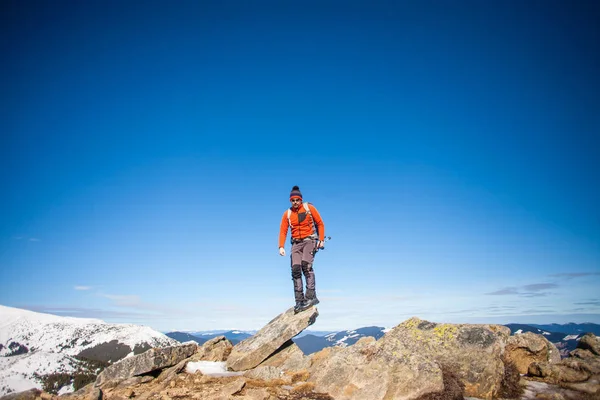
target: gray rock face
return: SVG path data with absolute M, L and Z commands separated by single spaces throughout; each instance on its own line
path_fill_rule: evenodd
M 265 381 L 280 380 L 286 384 L 290 384 L 292 380 L 290 376 L 284 374 L 283 370 L 279 368 L 271 366 L 259 366 L 255 368 L 244 373 L 244 376 L 253 379 L 263 380 Z
M 282 345 L 295 336 L 314 323 L 318 315 L 318 311 L 314 306 L 300 313 L 294 314 L 293 307 L 281 314 L 271 321 L 253 336 L 241 342 L 234 346 L 227 360 L 227 368 L 234 371 L 241 371 L 250 369 L 255 367 L 279 349 Z
M 429 360 L 418 354 L 399 353 L 393 348 L 384 346 L 371 337 L 366 337 L 360 339 L 355 345 L 344 348 L 330 347 L 311 355 L 312 365 L 309 371 L 310 375 L 309 382 L 315 383 L 315 391 L 329 394 L 337 400 L 364 400 L 403 399 L 408 400 L 417 399 L 427 395 L 442 392 L 444 388 L 442 372 L 435 361 Z
M 98 375 L 95 385 L 101 386 L 109 381 L 126 379 L 135 376 L 143 374 L 173 366 L 197 352 L 198 346 L 194 343 L 177 346 L 151 349 L 139 355 L 124 359 L 108 367 Z
M 528 371 L 528 375 L 543 379 L 544 383 L 557 384 L 561 387 L 573 390 L 583 397 L 583 393 L 587 395 L 600 395 L 600 357 L 593 352 L 598 350 L 598 338 L 592 334 L 587 334 L 583 336 L 578 344 L 578 348 L 570 352 L 569 356 L 558 363 L 554 364 L 547 362 L 535 362 L 530 365 Z
M 226 360 L 231 352 L 233 347 L 232 343 L 224 336 L 220 335 L 208 341 L 202 345 L 190 360 L 191 361 L 208 361 L 221 362 Z
M 591 333 L 586 333 L 580 340 L 577 346 L 579 348 L 591 351 L 595 356 L 600 356 L 600 340 L 595 335 Z
M 302 351 L 292 340 L 285 343 L 273 354 L 260 364 L 260 366 L 270 366 L 280 368 L 285 371 L 293 372 L 296 371 L 305 370 L 309 368 L 311 363 L 309 358 Z
M 561 359 L 559 351 L 554 344 L 550 342 L 542 335 L 529 332 L 521 334 L 517 334 L 509 338 L 505 349 L 506 359 L 513 362 L 521 374 L 527 374 L 530 363 L 537 362 L 548 362 L 552 364 L 558 363 Z
M 397 326 L 383 336 L 378 342 L 379 351 L 406 359 L 417 356 L 448 366 L 457 374 L 465 386 L 465 396 L 469 396 L 488 399 L 497 397 L 504 377 L 504 367 L 503 356 L 505 347 L 510 334 L 510 329 L 501 325 L 447 324 L 438 324 L 416 318 L 411 318 Z
M 11 393 L 1 397 L 0 396 L 0 400 L 34 400 L 39 397 L 42 392 L 38 389 L 33 388 L 35 389 L 32 389 L 15 393 Z

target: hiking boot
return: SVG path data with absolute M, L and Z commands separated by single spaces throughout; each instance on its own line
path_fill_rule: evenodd
M 312 299 L 308 299 L 306 302 L 307 306 L 308 307 L 314 306 L 320 303 L 320 301 L 316 297 Z
M 307 309 L 309 307 L 306 301 L 302 301 L 300 302 L 296 302 L 296 304 L 294 307 L 294 313 L 296 314 Z

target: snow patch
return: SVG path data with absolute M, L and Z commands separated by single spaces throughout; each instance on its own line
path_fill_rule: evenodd
M 186 367 L 185 372 L 192 374 L 199 371 L 204 375 L 217 377 L 232 376 L 238 376 L 243 375 L 244 371 L 239 372 L 235 372 L 227 371 L 226 366 L 226 362 L 197 361 L 199 362 L 191 362 L 187 363 Z
M 73 393 L 75 391 L 74 388 L 73 384 L 69 384 L 71 385 L 64 386 L 57 392 L 59 396 L 65 394 L 69 393 Z

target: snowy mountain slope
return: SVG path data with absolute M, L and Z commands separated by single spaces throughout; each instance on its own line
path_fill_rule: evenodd
M 129 324 L 112 324 L 96 319 L 65 317 L 39 313 L 0 305 L 0 396 L 12 392 L 41 386 L 41 381 L 33 374 L 46 375 L 59 372 L 72 373 L 80 369 L 82 364 L 78 357 L 105 362 L 114 362 L 127 356 L 140 353 L 152 347 L 176 346 L 178 342 L 148 327 Z
M 381 338 L 384 334 L 385 328 L 381 327 L 372 326 L 370 327 L 365 327 L 354 330 L 342 331 L 337 333 L 333 333 L 325 336 L 327 341 L 332 342 L 332 345 L 342 347 L 346 347 L 355 344 L 360 338 L 368 336 L 375 337 L 373 338 L 377 339 Z
M 374 337 L 376 339 L 381 338 L 387 330 L 382 327 L 370 326 L 372 327 L 365 327 L 354 330 L 336 332 L 327 334 L 323 337 L 307 334 L 309 335 L 300 336 L 293 339 L 294 343 L 307 355 L 322 350 L 323 348 L 332 346 L 345 347 L 355 344 L 360 338 L 368 336 Z
M 90 355 L 90 349 L 115 341 L 122 347 L 121 353 L 125 350 L 124 346 L 137 353 L 152 347 L 163 347 L 178 344 L 174 340 L 149 327 L 130 324 L 112 324 L 99 320 L 68 317 L 62 317 L 34 312 L 0 305 L 0 356 L 9 356 L 21 353 L 40 351 L 55 353 L 62 353 L 73 356 L 80 355 L 83 351 Z M 88 356 L 87 358 L 98 359 L 105 361 L 117 361 L 113 359 L 104 359 Z

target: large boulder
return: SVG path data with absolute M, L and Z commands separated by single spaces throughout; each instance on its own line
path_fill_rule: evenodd
M 444 388 L 442 372 L 435 361 L 427 359 L 416 353 L 403 352 L 399 353 L 388 347 L 382 346 L 371 337 L 364 337 L 353 345 L 345 348 L 335 347 L 329 347 L 311 355 L 312 365 L 309 371 L 310 375 L 309 382 L 314 383 L 316 392 L 328 393 L 337 400 L 366 400 L 401 399 L 410 400 L 442 392 Z
M 513 362 L 520 373 L 525 375 L 528 371 L 529 365 L 534 362 L 548 362 L 551 364 L 555 364 L 561 361 L 560 353 L 554 344 L 550 342 L 542 335 L 531 332 L 527 332 L 522 334 L 517 334 L 509 338 L 506 346 L 505 353 L 506 360 Z
M 242 371 L 254 368 L 275 352 L 285 343 L 314 323 L 318 315 L 318 311 L 314 306 L 308 309 L 295 315 L 292 307 L 275 318 L 254 335 L 246 339 L 234 346 L 227 360 L 227 368 L 233 371 Z
M 528 371 L 528 375 L 542 380 L 547 383 L 556 384 L 563 388 L 567 388 L 578 392 L 581 397 L 593 395 L 591 398 L 600 398 L 600 357 L 594 351 L 598 351 L 598 338 L 592 334 L 586 334 L 580 341 L 576 349 L 570 352 L 568 357 L 555 364 L 547 362 L 535 362 L 530 365 Z
M 378 342 L 378 349 L 386 353 L 405 358 L 418 356 L 424 359 L 433 361 L 451 368 L 465 385 L 465 395 L 475 397 L 489 399 L 497 397 L 501 389 L 505 371 L 503 358 L 504 350 L 510 334 L 510 328 L 500 325 L 448 324 L 438 324 L 414 317 L 400 324 L 384 335 Z
M 260 364 L 260 366 L 267 366 L 280 368 L 284 371 L 289 372 L 294 372 L 308 369 L 311 364 L 309 357 L 305 355 L 299 347 L 291 340 L 285 343 L 273 354 Z
M 117 381 L 159 370 L 176 365 L 185 359 L 191 356 L 197 351 L 198 347 L 197 343 L 190 343 L 177 346 L 162 348 L 154 348 L 136 356 L 123 359 L 105 369 L 98 375 L 95 385 L 99 387 L 110 381 Z
M 192 357 L 189 361 L 193 362 L 200 361 L 205 361 L 222 362 L 226 360 L 231 352 L 234 345 L 224 336 L 222 335 L 214 338 L 204 343 Z
M 586 333 L 578 342 L 577 348 L 588 350 L 596 356 L 600 356 L 600 341 L 597 336 L 592 333 Z

